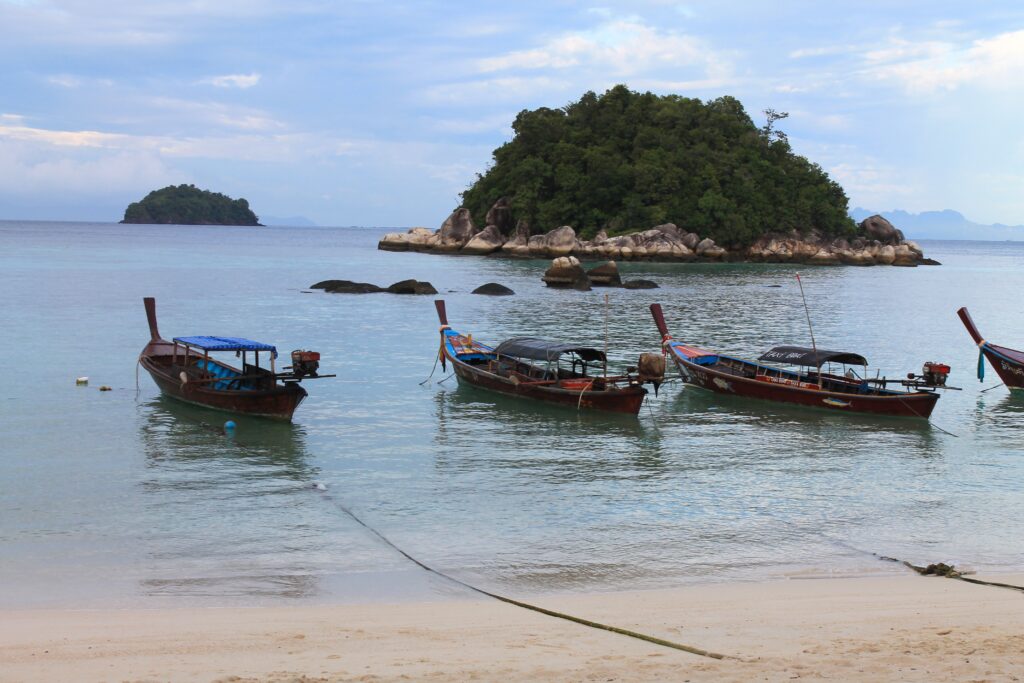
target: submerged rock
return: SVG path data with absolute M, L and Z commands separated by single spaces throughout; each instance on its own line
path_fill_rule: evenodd
M 397 282 L 391 285 L 384 291 L 395 294 L 415 294 L 419 295 L 428 294 L 436 294 L 437 290 L 428 282 L 421 282 L 414 279 L 410 279 Z
M 648 289 L 659 288 L 658 284 L 652 281 L 643 279 L 635 279 L 633 280 L 624 281 L 621 286 L 626 289 Z
M 327 280 L 312 286 L 311 289 L 323 289 L 328 293 L 342 293 L 351 294 L 376 293 L 384 291 L 382 288 L 371 283 L 364 283 L 345 280 Z
M 487 283 L 479 287 L 472 291 L 473 294 L 496 296 L 504 296 L 515 295 L 514 291 L 507 287 L 498 283 Z

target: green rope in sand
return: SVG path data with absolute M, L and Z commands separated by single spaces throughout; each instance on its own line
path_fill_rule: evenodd
M 656 637 L 630 630 L 581 618 L 514 599 L 481 589 L 433 568 L 412 556 L 374 528 L 370 526 L 329 494 L 325 493 L 325 497 L 329 498 L 338 508 L 393 549 L 410 561 L 425 570 L 470 590 L 497 600 L 546 615 L 566 620 L 593 628 L 607 631 L 630 637 L 661 646 L 713 659 L 736 659 L 730 656 Z

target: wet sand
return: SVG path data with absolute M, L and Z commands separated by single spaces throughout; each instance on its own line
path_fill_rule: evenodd
M 691 586 L 672 590 L 535 597 L 532 601 L 545 607 L 724 654 L 725 660 L 711 659 L 549 617 L 489 599 L 299 607 L 96 610 L 4 610 L 0 614 L 0 681 L 254 681 L 503 680 L 607 681 L 658 680 L 699 681 L 803 680 L 1008 681 L 1024 679 L 1024 593 L 932 577 L 892 576 L 848 579 L 812 579 Z M 986 577 L 1024 586 L 1024 575 Z

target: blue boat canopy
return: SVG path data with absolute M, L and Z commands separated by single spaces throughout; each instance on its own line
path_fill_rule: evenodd
M 275 346 L 268 344 L 243 338 L 211 336 L 190 336 L 188 337 L 175 337 L 172 341 L 209 351 L 270 351 L 276 360 L 278 354 Z

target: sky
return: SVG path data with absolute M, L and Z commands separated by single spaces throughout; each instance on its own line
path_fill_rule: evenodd
M 459 203 L 459 194 L 488 168 L 493 150 L 511 138 L 511 122 L 520 110 L 569 105 L 588 90 L 600 93 L 621 82 L 633 90 L 700 98 L 737 97 L 758 126 L 767 108 L 790 113 L 780 125 L 795 151 L 820 165 L 845 188 L 852 209 L 924 211 L 954 209 L 978 223 L 1024 224 L 1024 5 L 1010 1 L 797 2 L 692 1 L 575 2 L 555 0 L 417 2 L 340 0 L 0 0 L 0 219 L 117 221 L 128 204 L 161 187 L 182 182 L 247 200 L 258 216 L 303 216 L 319 224 L 436 228 Z

